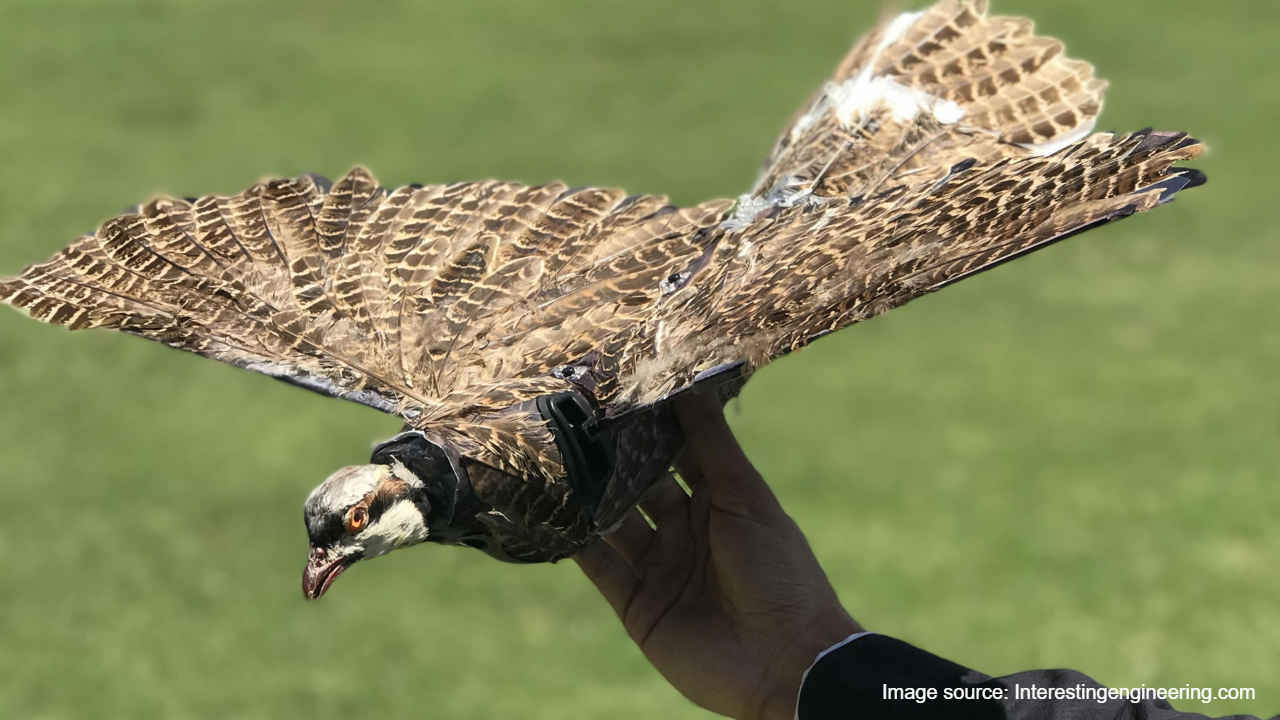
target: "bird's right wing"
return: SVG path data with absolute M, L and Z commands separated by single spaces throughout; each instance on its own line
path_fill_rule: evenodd
M 233 196 L 161 197 L 105 223 L 49 259 L 0 282 L 0 302 L 24 310 L 37 320 L 74 329 L 103 328 L 122 331 L 392 413 L 465 455 L 515 475 L 555 477 L 561 470 L 545 425 L 535 413 L 507 411 L 541 395 L 572 389 L 568 378 L 553 371 L 590 353 L 603 368 L 661 292 L 660 280 L 701 253 L 709 237 L 698 231 L 722 222 L 731 200 L 678 209 L 661 197 L 604 188 L 570 188 L 561 183 L 535 186 L 493 180 L 384 189 L 366 170 L 357 167 L 333 185 L 315 175 L 262 181 Z M 606 369 L 600 382 L 615 380 Z

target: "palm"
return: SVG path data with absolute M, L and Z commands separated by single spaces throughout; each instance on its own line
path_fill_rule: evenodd
M 628 633 L 663 676 L 694 702 L 713 711 L 740 716 L 770 715 L 778 701 L 792 700 L 804 668 L 817 652 L 858 628 L 842 608 L 805 540 L 734 441 L 714 400 L 694 397 L 678 409 L 690 445 L 680 465 L 681 475 L 693 489 L 691 497 L 671 478 L 658 485 L 641 504 L 657 526 L 654 530 L 637 511 L 627 518 L 617 532 L 578 556 L 579 563 L 617 610 Z

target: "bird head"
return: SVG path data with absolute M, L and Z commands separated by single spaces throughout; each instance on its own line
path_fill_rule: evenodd
M 310 550 L 302 581 L 304 595 L 310 599 L 320 598 L 342 571 L 361 559 L 377 557 L 398 548 L 421 543 L 428 538 L 428 517 L 431 506 L 424 481 L 400 462 L 388 464 L 369 464 L 344 467 L 333 473 L 310 494 L 304 504 L 304 516 L 310 541 Z

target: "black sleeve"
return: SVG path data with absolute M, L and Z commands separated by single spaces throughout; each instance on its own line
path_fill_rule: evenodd
M 1202 714 L 1174 710 L 1167 701 L 1154 698 L 1133 702 L 1126 698 L 1108 697 L 1108 690 L 1087 676 L 1073 670 L 1034 670 L 993 678 L 938 657 L 894 638 L 870 633 L 827 652 L 808 671 L 801 687 L 796 714 L 798 720 L 825 720 L 839 718 L 891 718 L 904 720 L 963 719 L 1074 720 L 1186 720 L 1205 718 Z M 1257 720 L 1251 716 L 1238 715 L 1233 720 Z M 1200 702 L 1193 697 L 1182 704 Z

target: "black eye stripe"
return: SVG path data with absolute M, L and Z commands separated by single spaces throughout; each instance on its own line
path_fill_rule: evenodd
M 369 522 L 371 524 L 377 521 L 386 510 L 395 502 L 396 498 L 383 494 L 379 494 L 374 497 L 372 502 L 368 508 Z
M 342 518 L 329 516 L 321 520 L 318 527 L 313 528 L 309 525 L 311 544 L 318 547 L 327 547 L 337 542 L 345 532 L 345 528 Z

